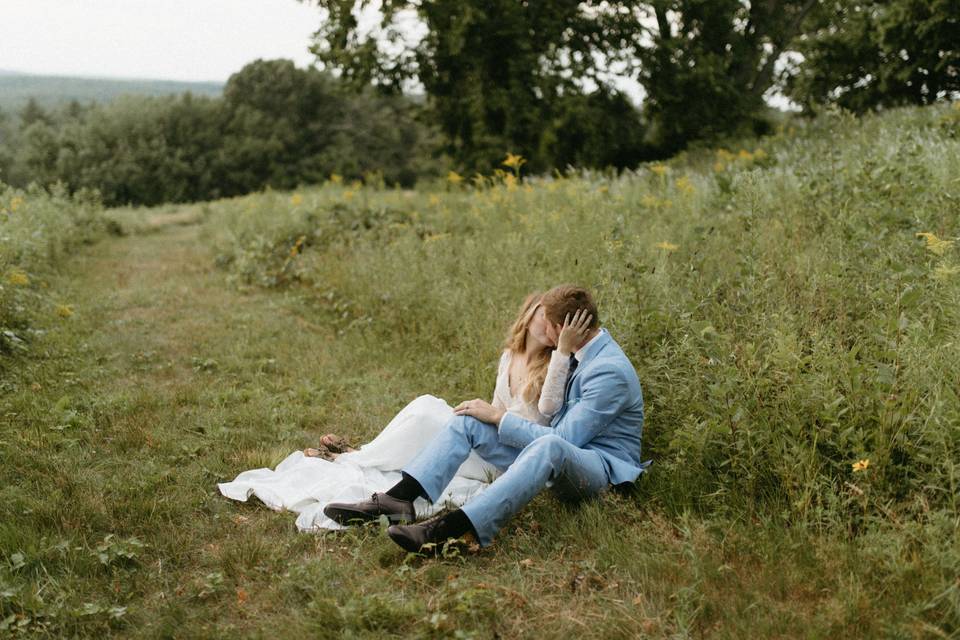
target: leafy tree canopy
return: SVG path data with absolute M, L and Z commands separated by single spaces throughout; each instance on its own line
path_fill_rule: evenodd
M 570 110 L 563 102 L 586 94 L 619 95 L 613 76 L 637 77 L 646 91 L 645 113 L 649 128 L 647 139 L 663 153 L 682 147 L 688 140 L 731 131 L 764 109 L 763 96 L 775 81 L 775 62 L 804 28 L 816 0 L 772 0 L 752 3 L 741 0 L 659 0 L 655 2 L 471 0 L 388 0 L 378 4 L 360 0 L 300 0 L 323 8 L 324 15 L 312 48 L 318 59 L 356 85 L 374 84 L 383 91 L 399 91 L 411 80 L 422 84 L 454 158 L 467 168 L 483 169 L 497 162 L 507 148 L 529 156 L 531 170 L 542 170 L 555 163 L 544 141 L 557 138 L 557 115 Z M 371 28 L 359 19 L 379 7 L 379 18 Z
M 891 0 L 868 2 L 844 0 L 835 0 L 824 5 L 808 36 L 801 40 L 797 47 L 806 59 L 794 71 L 787 83 L 789 95 L 808 109 L 814 109 L 818 104 L 835 103 L 859 113 L 871 108 L 911 104 L 927 104 L 940 100 L 960 97 L 960 0 Z

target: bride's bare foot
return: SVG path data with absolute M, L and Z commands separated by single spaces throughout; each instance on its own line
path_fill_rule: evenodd
M 356 451 L 343 438 L 333 433 L 323 435 L 320 439 L 321 446 L 335 453 L 343 453 L 352 451 Z
M 307 448 L 303 452 L 306 457 L 318 457 L 333 461 L 338 454 L 332 452 L 322 445 L 321 448 Z

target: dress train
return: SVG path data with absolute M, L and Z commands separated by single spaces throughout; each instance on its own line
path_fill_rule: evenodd
M 358 450 L 340 454 L 332 461 L 304 455 L 302 451 L 293 452 L 273 469 L 263 468 L 242 472 L 233 481 L 217 484 L 221 494 L 234 500 L 245 501 L 254 495 L 271 509 L 297 512 L 296 527 L 302 531 L 345 528 L 323 514 L 323 507 L 330 502 L 356 502 L 367 499 L 376 491 L 385 491 L 401 480 L 400 470 L 420 452 L 454 415 L 452 407 L 442 399 L 429 395 L 422 395 L 411 402 L 398 413 L 374 440 L 361 446 Z M 440 500 L 432 504 L 424 498 L 417 498 L 414 503 L 418 517 L 432 515 L 446 506 L 458 507 L 483 490 L 502 472 L 472 451 L 461 466 Z

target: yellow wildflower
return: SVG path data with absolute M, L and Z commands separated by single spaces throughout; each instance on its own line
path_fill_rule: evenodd
M 352 199 L 356 193 L 352 190 L 347 189 L 343 194 L 343 198 L 348 201 Z
M 725 163 L 721 162 L 722 161 L 718 161 L 714 163 L 713 168 L 715 172 L 720 172 L 724 171 L 726 167 Z
M 301 249 L 306 237 L 305 235 L 301 235 L 296 241 L 294 245 L 291 248 L 290 253 L 290 257 L 294 257 L 300 253 Z
M 926 242 L 926 248 L 937 255 L 943 255 L 955 242 L 951 240 L 945 240 L 938 238 L 935 234 L 928 232 L 918 232 L 915 236 L 924 238 Z
M 517 179 L 514 174 L 506 173 L 503 178 L 505 186 L 510 190 L 516 189 L 517 183 Z
M 17 196 L 12 199 L 10 205 L 10 212 L 14 212 L 23 204 L 24 200 L 22 197 Z
M 7 280 L 11 285 L 18 286 L 25 286 L 29 284 L 30 280 L 27 274 L 23 270 L 15 269 L 8 273 Z
M 458 185 L 462 183 L 463 177 L 455 171 L 449 171 L 446 178 L 449 183 L 453 185 Z
M 73 309 L 72 305 L 64 305 L 60 304 L 62 305 L 57 305 L 56 310 L 57 315 L 64 318 L 67 318 L 73 315 Z
M 290 199 L 291 205 L 296 206 L 300 205 L 303 201 L 303 199 L 302 195 L 298 194 L 293 194 Z
M 749 161 L 753 159 L 753 155 L 748 151 L 742 148 L 738 153 L 738 158 L 742 160 Z
M 650 167 L 651 171 L 658 176 L 662 176 L 666 174 L 669 170 L 665 165 L 657 164 Z
M 868 467 L 870 462 L 869 459 L 862 459 L 852 464 L 852 470 L 855 472 L 865 471 Z
M 440 202 L 440 197 L 435 194 L 431 194 L 428 199 L 429 203 L 431 206 L 435 206 L 439 204 Z
M 526 161 L 521 155 L 508 152 L 505 160 L 501 163 L 505 166 L 509 167 L 517 171 Z
M 676 186 L 680 191 L 689 195 L 695 192 L 695 187 L 687 176 L 683 176 L 676 180 Z
M 656 244 L 655 247 L 661 249 L 672 252 L 678 249 L 679 245 L 671 243 L 666 241 L 663 241 Z
M 723 148 L 721 148 L 716 151 L 717 156 L 720 161 L 727 162 L 731 161 L 735 158 L 734 154 Z
M 341 184 L 343 180 L 342 176 L 336 173 L 332 173 L 330 176 L 329 180 L 332 184 L 336 185 L 340 185 Z

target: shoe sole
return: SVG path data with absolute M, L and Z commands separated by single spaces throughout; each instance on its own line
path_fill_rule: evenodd
M 333 508 L 328 511 L 329 507 L 324 509 L 324 514 L 343 526 L 347 526 L 379 521 L 380 516 L 371 514 L 361 511 L 348 509 L 337 507 Z M 383 514 L 386 515 L 390 524 L 400 524 L 412 522 L 408 515 L 401 514 Z

